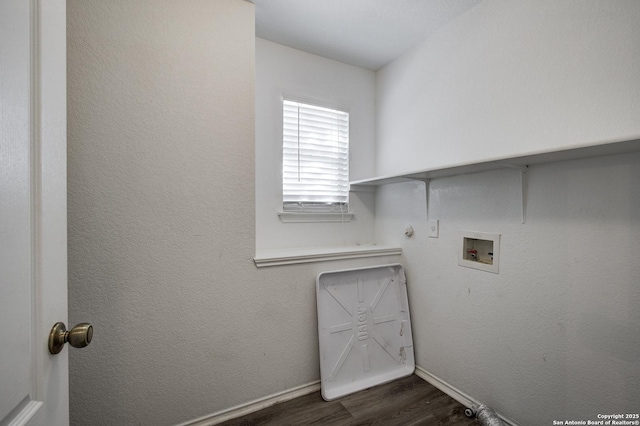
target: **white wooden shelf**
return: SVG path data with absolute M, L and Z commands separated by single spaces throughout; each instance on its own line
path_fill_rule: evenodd
M 526 213 L 527 170 L 530 165 L 597 157 L 610 155 L 640 152 L 640 137 L 621 141 L 613 141 L 602 143 L 596 145 L 582 146 L 567 149 L 534 153 L 521 156 L 504 157 L 463 164 L 429 168 L 405 173 L 368 178 L 350 182 L 350 191 L 358 191 L 377 186 L 404 182 L 417 181 L 425 182 L 425 189 L 427 193 L 427 204 L 429 197 L 429 181 L 432 179 L 457 175 L 509 168 L 518 170 L 520 175 L 522 190 L 522 223 L 525 223 Z M 427 205 L 427 219 L 428 217 L 428 203 Z

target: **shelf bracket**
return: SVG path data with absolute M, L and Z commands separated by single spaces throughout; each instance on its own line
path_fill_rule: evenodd
M 528 166 L 525 166 L 525 170 L 520 170 L 521 188 L 521 204 L 522 224 L 526 224 L 526 213 L 528 193 L 527 194 L 528 188 L 528 177 L 527 170 Z
M 505 166 L 519 171 L 521 188 L 521 223 L 524 224 L 526 223 L 527 194 L 528 188 L 528 178 L 527 174 L 529 165 L 527 165 L 500 163 Z
M 430 178 L 424 178 L 410 177 L 410 179 L 422 182 L 425 184 L 425 198 L 426 216 L 427 222 L 429 219 L 429 208 L 430 186 Z

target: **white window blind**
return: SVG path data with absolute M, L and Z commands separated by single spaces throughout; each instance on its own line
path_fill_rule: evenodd
M 349 114 L 345 112 L 292 101 L 284 100 L 283 111 L 283 210 L 288 211 L 346 211 L 348 203 L 349 181 L 348 167 L 349 161 Z

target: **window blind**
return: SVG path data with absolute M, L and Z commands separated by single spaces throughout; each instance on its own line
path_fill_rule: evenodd
M 349 158 L 349 114 L 345 112 L 292 101 L 284 100 L 283 107 L 283 206 L 285 210 L 315 210 L 324 209 L 344 211 L 348 202 L 349 178 L 348 170 Z

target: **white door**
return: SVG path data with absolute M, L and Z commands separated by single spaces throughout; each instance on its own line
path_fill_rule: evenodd
M 48 332 L 56 321 L 67 321 L 66 190 L 66 16 L 64 0 L 0 0 L 0 406 L 0 425 L 68 425 L 68 348 L 57 355 L 48 354 Z

